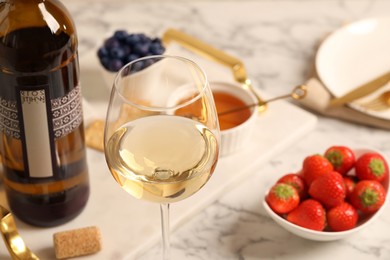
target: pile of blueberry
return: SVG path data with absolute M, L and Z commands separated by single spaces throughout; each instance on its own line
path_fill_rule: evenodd
M 160 39 L 161 38 L 151 38 L 142 33 L 134 33 L 130 34 L 123 30 L 116 30 L 112 36 L 105 40 L 103 46 L 99 48 L 97 54 L 101 63 L 106 70 L 113 72 L 117 72 L 127 63 L 137 59 L 143 57 L 150 55 L 159 55 L 164 53 L 165 49 Z M 145 63 L 137 68 L 140 70 L 149 65 Z M 139 63 L 139 65 L 143 63 Z

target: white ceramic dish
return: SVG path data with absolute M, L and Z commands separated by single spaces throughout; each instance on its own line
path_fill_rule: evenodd
M 254 127 L 255 121 L 258 115 L 256 107 L 251 108 L 251 115 L 246 121 L 239 125 L 235 127 L 221 131 L 221 156 L 225 156 L 233 153 L 239 150 L 244 148 L 251 140 Z M 216 91 L 223 92 L 227 93 L 238 98 L 248 105 L 256 103 L 256 99 L 252 93 L 242 88 L 239 84 L 223 82 L 210 82 L 210 86 L 212 91 Z
M 318 241 L 330 241 L 342 239 L 346 238 L 355 233 L 363 229 L 373 222 L 379 217 L 388 203 L 389 196 L 387 194 L 386 199 L 384 204 L 378 211 L 371 215 L 364 218 L 360 218 L 357 225 L 354 229 L 339 232 L 325 231 L 316 231 L 301 227 L 290 222 L 280 216 L 274 212 L 272 210 L 264 199 L 263 202 L 263 206 L 270 217 L 278 224 L 290 232 L 296 235 L 306 239 Z M 388 159 L 385 155 L 375 150 L 371 149 L 363 148 L 365 149 L 354 149 L 354 151 L 356 158 L 365 153 L 371 151 L 380 153 L 386 160 L 388 164 L 390 163 Z M 385 182 L 386 185 L 384 187 L 388 193 L 389 181 L 389 177 Z M 264 195 L 268 194 L 268 189 Z
M 355 88 L 381 75 L 389 70 L 390 66 L 390 17 L 381 17 L 361 20 L 347 25 L 334 32 L 323 42 L 318 50 L 316 57 L 316 68 L 320 79 L 332 94 L 336 97 L 340 97 Z M 360 111 L 371 115 L 377 117 L 390 120 L 390 110 L 384 111 L 375 111 L 364 109 L 359 103 L 363 102 L 383 92 L 385 87 L 375 92 L 369 97 L 354 102 L 350 104 L 351 107 Z M 390 88 L 390 84 L 387 88 Z
M 102 77 L 104 81 L 106 86 L 111 90 L 112 87 L 116 76 L 117 74 L 117 72 L 111 72 L 107 70 L 102 66 L 100 68 Z
M 229 129 L 221 130 L 221 143 L 220 156 L 226 156 L 234 153 L 244 148 L 251 142 L 252 134 L 255 127 L 254 125 L 258 116 L 258 113 L 256 107 L 252 107 L 250 117 L 244 122 L 239 125 Z M 229 94 L 239 99 L 248 105 L 255 104 L 257 101 L 256 97 L 250 92 L 242 87 L 238 83 L 218 82 L 214 81 L 209 83 L 212 92 L 221 92 Z M 181 88 L 174 94 L 169 102 L 170 104 L 174 104 L 186 97 L 188 93 L 188 88 L 185 87 Z

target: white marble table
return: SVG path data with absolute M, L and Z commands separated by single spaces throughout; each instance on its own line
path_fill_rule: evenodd
M 240 0 L 164 1 L 68 0 L 63 2 L 70 10 L 76 22 L 80 41 L 80 56 L 86 55 L 89 51 L 94 51 L 102 38 L 115 29 L 122 28 L 132 31 L 158 35 L 169 27 L 175 27 L 202 39 L 213 45 L 241 58 L 246 65 L 250 78 L 255 82 L 258 89 L 272 95 L 284 94 L 294 86 L 305 81 L 310 70 L 316 45 L 323 36 L 347 22 L 366 17 L 386 15 L 390 15 L 390 1 L 386 0 Z M 299 167 L 301 162 L 306 155 L 323 151 L 330 145 L 335 144 L 349 145 L 354 147 L 369 146 L 382 151 L 390 157 L 390 136 L 388 131 L 357 125 L 318 116 L 319 120 L 314 130 L 270 160 L 259 166 L 252 178 L 242 182 L 195 216 L 190 221 L 173 232 L 172 237 L 172 259 L 235 259 L 239 260 L 260 259 L 365 259 L 390 259 L 390 207 L 387 207 L 382 216 L 366 229 L 347 239 L 334 242 L 323 243 L 310 241 L 299 238 L 282 229 L 267 216 L 261 205 L 263 194 L 259 192 L 265 183 L 270 183 L 281 175 Z M 152 249 L 138 258 L 143 260 L 160 259 L 160 245 L 156 244 Z

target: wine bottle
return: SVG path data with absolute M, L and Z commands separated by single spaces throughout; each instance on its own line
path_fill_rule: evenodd
M 0 2 L 0 149 L 4 172 L 3 180 L 7 199 L 11 210 L 18 218 L 27 223 L 38 226 L 56 226 L 75 218 L 85 208 L 89 195 L 89 184 L 83 121 L 81 92 L 79 83 L 78 42 L 74 22 L 63 4 L 55 0 L 8 0 Z

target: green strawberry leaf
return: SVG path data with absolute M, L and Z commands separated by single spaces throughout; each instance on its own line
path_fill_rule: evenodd
M 333 166 L 338 167 L 342 165 L 343 161 L 343 156 L 340 152 L 336 151 L 331 151 L 327 153 L 326 158 L 330 161 Z
M 378 201 L 378 194 L 376 190 L 372 189 L 366 189 L 361 195 L 362 204 L 366 207 L 376 204 Z
M 375 176 L 379 177 L 383 175 L 385 171 L 385 167 L 383 161 L 380 159 L 375 158 L 371 160 L 369 164 L 369 167 L 371 171 Z
M 282 199 L 287 200 L 294 196 L 294 189 L 291 185 L 285 184 L 281 184 L 283 185 L 277 185 L 275 188 L 275 192 L 278 197 Z

